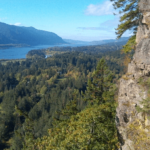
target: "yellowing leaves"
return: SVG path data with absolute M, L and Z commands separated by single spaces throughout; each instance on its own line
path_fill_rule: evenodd
M 66 75 L 64 76 L 67 77 L 72 77 L 76 79 L 81 75 L 81 73 L 73 70 L 72 71 L 68 71 Z
M 81 149 L 91 149 L 90 146 L 89 144 L 88 146 L 88 142 L 92 142 L 96 140 L 97 138 L 101 138 L 102 134 L 100 133 L 105 132 L 107 132 L 107 130 L 105 131 L 101 121 L 103 121 L 103 118 L 100 117 L 102 109 L 101 106 L 94 106 L 96 107 L 91 107 L 86 109 L 79 113 L 75 116 L 72 116 L 69 121 L 67 121 L 65 125 L 61 126 L 63 127 L 58 129 L 58 128 L 50 130 L 49 131 L 49 136 L 43 138 L 43 140 L 40 146 L 41 147 L 40 150 L 44 150 L 42 148 L 42 144 L 47 150 L 51 150 L 51 148 L 58 150 L 61 149 L 65 149 L 63 150 L 70 149 L 76 149 L 74 148 Z M 116 142 L 113 137 L 113 140 L 110 140 L 110 142 L 107 138 L 107 141 L 109 144 L 110 145 Z M 109 148 L 109 146 L 108 145 L 108 150 L 113 150 Z M 54 136 L 54 137 L 52 136 L 53 134 Z M 106 129 L 106 124 L 105 127 Z M 108 126 L 109 127 L 112 125 Z M 93 131 L 95 130 L 96 132 Z M 113 136 L 114 138 L 114 133 Z M 48 143 L 46 142 L 49 141 Z

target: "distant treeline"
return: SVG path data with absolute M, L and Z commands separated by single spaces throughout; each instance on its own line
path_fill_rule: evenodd
M 0 49 L 6 49 L 12 47 L 26 47 L 30 45 L 25 44 L 0 44 Z
M 88 53 L 97 54 L 106 52 L 111 51 L 121 50 L 123 45 L 126 43 L 123 41 L 121 42 L 111 43 L 99 45 L 89 46 L 73 47 L 51 47 L 46 49 L 32 50 L 27 53 L 26 57 L 29 58 L 35 57 L 40 58 L 46 58 L 44 57 L 48 54 L 53 54 L 52 52 L 56 52 L 55 54 L 59 54 L 61 52 L 65 52 L 76 51 Z

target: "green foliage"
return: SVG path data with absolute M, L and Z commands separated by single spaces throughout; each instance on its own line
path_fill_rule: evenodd
M 86 109 L 79 113 L 76 116 L 72 116 L 66 123 L 62 122 L 58 125 L 62 128 L 49 129 L 49 136 L 43 138 L 41 142 L 37 142 L 38 148 L 41 150 L 48 149 L 46 150 L 56 149 L 54 150 L 65 149 L 63 150 L 70 149 L 77 149 L 98 150 L 115 150 L 117 146 L 117 138 L 115 125 L 114 118 L 110 118 L 113 117 L 110 115 L 113 111 L 110 105 L 112 104 L 108 105 L 104 105 L 92 107 Z
M 29 116 L 16 106 L 15 107 L 15 113 L 18 119 L 21 117 L 21 116 L 25 118 L 25 121 L 21 128 L 16 129 L 15 132 L 14 136 L 15 138 L 14 137 L 15 140 L 11 142 L 14 144 L 12 145 L 11 149 L 16 149 L 16 147 L 19 147 L 14 145 L 18 143 L 16 143 L 16 139 L 20 142 L 19 145 L 20 143 L 20 148 L 24 150 L 32 150 L 34 147 L 33 143 L 35 139 L 34 127 L 34 123 L 32 119 L 30 118 L 29 117 Z
M 92 79 L 88 81 L 88 85 L 87 89 L 88 99 L 85 101 L 88 101 L 90 105 L 93 104 L 99 105 L 105 103 L 105 100 L 109 99 L 109 100 L 113 99 L 114 93 L 112 79 L 113 79 L 113 75 L 112 74 L 108 68 L 104 59 L 103 57 L 99 62 L 97 66 L 96 71 L 93 72 Z
M 144 123 L 146 122 L 141 122 L 140 120 L 136 119 L 136 120 L 129 124 L 128 125 L 127 130 L 128 138 L 132 141 L 133 141 L 134 148 L 137 150 L 149 150 L 150 144 L 150 136 L 149 132 L 145 132 L 145 129 L 148 130 L 146 129 L 150 130 L 150 126 L 148 126 Z
M 118 147 L 118 143 L 117 132 L 115 124 L 116 104 L 114 99 L 114 95 L 115 89 L 112 83 L 112 75 L 110 71 L 109 71 L 107 67 L 104 59 L 101 59 L 97 66 L 96 70 L 93 74 L 93 80 L 88 82 L 88 87 L 85 95 L 86 99 L 89 103 L 88 107 L 83 110 L 75 115 L 71 115 L 70 119 L 60 121 L 58 125 L 52 129 L 49 130 L 49 135 L 42 138 L 41 141 L 39 138 L 35 143 L 39 150 L 43 150 L 45 149 L 50 150 L 54 149 L 57 150 L 61 149 L 63 150 L 70 149 L 74 150 L 78 149 L 87 150 L 114 150 Z M 74 102 L 70 108 L 74 108 Z M 67 107 L 66 108 L 68 111 Z M 62 111 L 65 112 L 67 111 Z
M 113 3 L 114 8 L 117 9 L 118 9 L 120 16 L 120 25 L 119 23 L 117 30 L 116 28 L 117 32 L 116 33 L 118 38 L 119 38 L 124 34 L 122 33 L 126 33 L 124 32 L 128 30 L 133 30 L 134 35 L 135 34 L 137 30 L 137 25 L 138 27 L 140 20 L 141 22 L 142 16 L 141 18 L 141 13 L 139 12 L 138 5 L 139 0 L 129 0 L 131 1 L 125 0 L 111 0 Z
M 57 111 L 55 117 L 53 119 L 53 127 L 59 126 L 59 123 L 63 121 L 68 121 L 66 120 L 70 119 L 70 117 L 76 115 L 79 111 L 80 113 L 80 110 L 78 106 L 78 102 L 83 100 L 80 99 L 80 101 L 77 96 L 78 94 L 79 96 L 79 92 L 78 90 L 74 90 L 73 95 L 72 93 L 73 98 L 74 99 L 70 101 L 66 104 L 65 108 L 60 111 Z
M 47 89 L 47 88 L 44 84 L 40 91 L 40 94 L 43 95 L 46 93 Z
M 135 49 L 136 43 L 135 39 L 136 41 L 136 35 L 134 35 L 131 37 L 130 38 L 126 44 L 125 46 L 124 44 L 122 51 L 127 54 L 127 53 L 131 53 L 133 49 L 134 51 Z
M 137 106 L 137 111 L 139 112 L 143 112 L 145 114 L 150 114 L 150 97 L 147 98 L 142 100 L 144 101 L 141 102 L 141 104 L 143 107 L 142 108 L 139 106 Z M 150 120 L 150 117 L 149 118 Z
M 15 61 L 11 62 L 7 61 L 5 65 L 0 64 L 0 142 L 1 140 L 0 147 L 4 148 L 19 150 L 23 148 L 24 143 L 27 143 L 24 145 L 30 145 L 28 140 L 33 141 L 32 137 L 34 134 L 34 141 L 48 134 L 47 130 L 55 128 L 56 124 L 59 129 L 59 123 L 63 122 L 62 125 L 69 121 L 72 115 L 76 116 L 76 114 L 81 112 L 87 106 L 87 102 L 91 101 L 84 102 L 81 93 L 85 93 L 87 85 L 88 78 L 91 78 L 91 82 L 93 81 L 92 77 L 92 73 L 96 67 L 98 60 L 104 56 L 109 67 L 116 76 L 113 80 L 114 83 L 124 72 L 124 68 L 122 62 L 123 57 L 124 59 L 124 54 L 121 54 L 119 50 L 115 51 L 111 51 L 109 50 L 119 49 L 121 46 L 111 48 L 107 50 L 108 46 L 103 45 L 101 50 L 99 46 L 95 46 L 94 51 L 90 51 L 94 48 L 92 47 L 84 47 L 76 48 L 76 50 L 80 50 L 83 52 L 67 52 L 63 54 L 54 56 L 46 59 L 35 59 L 33 60 L 29 59 L 21 61 Z M 19 113 L 15 113 L 15 105 L 24 113 L 19 116 Z M 32 121 L 27 122 L 29 117 Z M 110 91 L 112 91 L 113 87 L 112 85 Z M 25 114 L 28 115 L 25 118 L 24 114 Z M 105 51 L 102 50 L 105 46 Z M 63 50 L 59 47 L 60 51 Z M 97 100 L 95 97 L 95 101 Z M 55 122 L 53 118 L 55 118 Z M 31 143 L 31 147 L 33 146 Z M 61 123 L 60 128 L 61 130 Z
M 139 0 L 129 0 L 131 1 L 125 0 L 109 0 L 113 2 L 113 5 L 115 9 L 118 9 L 120 16 L 120 23 L 117 28 L 116 30 L 117 38 L 120 38 L 127 30 L 133 31 L 133 36 L 131 36 L 127 43 L 124 45 L 122 51 L 125 53 L 132 53 L 132 50 L 135 50 L 136 42 L 135 43 L 137 28 L 139 24 L 142 20 L 142 17 L 141 12 L 139 12 L 138 4 Z

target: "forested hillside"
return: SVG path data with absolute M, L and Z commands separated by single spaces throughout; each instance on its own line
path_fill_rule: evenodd
M 47 147 L 51 146 L 46 144 L 42 137 L 46 135 L 46 139 L 50 141 L 48 134 L 48 129 L 52 129 L 58 125 L 58 129 L 62 127 L 67 128 L 66 123 L 77 124 L 77 128 L 81 128 L 84 124 L 82 116 L 86 115 L 85 122 L 95 116 L 89 116 L 91 114 L 96 115 L 99 111 L 102 116 L 101 121 L 97 118 L 102 130 L 106 130 L 107 136 L 111 135 L 109 142 L 111 142 L 114 148 L 116 145 L 116 140 L 115 136 L 116 132 L 114 125 L 115 104 L 114 95 L 115 86 L 111 84 L 114 83 L 121 77 L 125 70 L 123 62 L 124 56 L 118 49 L 117 51 L 107 52 L 86 53 L 77 51 L 61 53 L 48 58 L 35 58 L 12 62 L 5 63 L 1 60 L 0 69 L 0 142 L 0 147 L 3 149 L 13 149 L 17 150 L 24 149 L 34 149 L 33 146 L 37 146 L 36 141 L 42 146 L 39 141 L 43 141 L 43 146 Z M 104 89 L 99 94 L 95 91 L 92 91 L 92 87 L 100 83 L 98 76 L 101 77 L 101 73 L 97 73 L 104 64 L 104 77 L 108 74 L 109 78 L 103 79 L 104 84 L 102 88 L 106 87 L 107 91 L 109 91 L 108 87 L 112 87 L 112 93 L 103 93 Z M 85 127 L 84 131 L 86 136 L 90 137 L 92 136 L 89 146 L 98 142 L 96 139 L 97 135 L 86 132 L 89 129 Z M 104 137 L 100 144 L 106 148 L 110 149 L 109 145 Z M 107 129 L 102 122 L 108 117 L 107 121 L 113 122 Z M 99 65 L 96 72 L 95 72 L 97 64 L 102 57 L 104 57 L 103 61 Z M 84 144 L 79 147 L 86 146 L 87 139 L 83 137 Z M 104 58 L 111 72 L 109 73 L 104 61 Z M 98 135 L 99 133 L 99 127 L 94 129 Z M 58 131 L 54 129 L 52 133 L 53 135 Z M 67 136 L 68 134 L 63 135 L 62 131 L 60 131 L 61 136 Z M 108 128 L 113 129 L 107 132 Z M 96 92 L 95 96 L 91 93 Z M 37 149 L 41 149 L 40 145 Z M 90 79 L 91 83 L 87 81 Z M 104 112 L 101 111 L 106 108 Z M 69 118 L 74 120 L 68 120 Z M 63 120 L 65 121 L 63 126 Z M 41 140 L 36 138 L 42 138 Z M 71 149 L 75 146 L 70 147 Z M 103 138 L 105 134 L 101 137 Z M 60 148 L 58 147 L 53 149 Z
M 8 46 L 26 45 L 39 45 L 48 44 L 52 45 L 57 44 L 65 44 L 66 42 L 62 40 L 62 38 L 55 34 L 56 33 L 46 31 L 38 30 L 32 27 L 22 27 L 18 26 L 10 25 L 0 22 L 0 44 Z

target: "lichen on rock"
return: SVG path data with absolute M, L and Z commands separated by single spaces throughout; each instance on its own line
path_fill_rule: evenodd
M 139 10 L 142 12 L 150 12 L 150 0 L 140 0 L 138 6 L 139 4 Z

